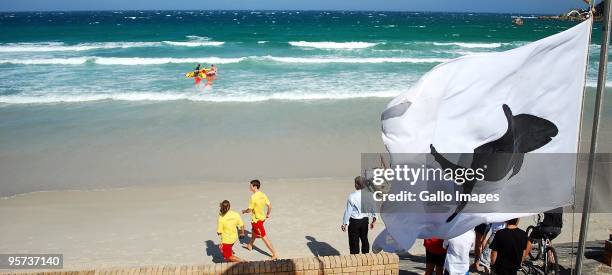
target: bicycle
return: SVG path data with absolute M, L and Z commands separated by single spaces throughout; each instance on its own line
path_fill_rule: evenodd
M 530 262 L 524 261 L 521 266 L 517 272 L 517 274 L 526 275 L 536 274 L 540 274 L 532 262 Z
M 533 268 L 529 268 L 530 273 L 532 273 L 537 265 L 545 274 L 551 274 L 555 275 L 560 274 L 557 252 L 552 245 L 548 235 L 546 232 L 541 231 L 541 225 L 543 218 L 543 214 L 538 214 L 536 218 L 536 226 L 529 226 L 526 231 L 532 244 L 532 248 L 528 255 L 533 264 Z M 536 264 L 541 261 L 541 265 Z

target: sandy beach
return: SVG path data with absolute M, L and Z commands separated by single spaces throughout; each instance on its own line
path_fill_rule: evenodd
M 174 264 L 194 264 L 211 263 L 220 256 L 217 248 L 218 238 L 215 232 L 218 204 L 223 199 L 231 200 L 233 210 L 245 209 L 249 195 L 248 181 L 229 183 L 214 182 L 178 185 L 144 186 L 92 191 L 59 191 L 30 193 L 0 200 L 0 230 L 3 234 L 0 243 L 0 253 L 63 253 L 65 269 Z M 280 256 L 286 258 L 319 255 L 348 254 L 347 236 L 339 228 L 347 194 L 353 190 L 351 178 L 333 179 L 318 179 L 262 181 L 262 189 L 270 197 L 273 207 L 272 217 L 266 222 L 267 231 Z M 607 239 L 611 214 L 596 214 L 591 219 L 589 240 Z M 557 242 L 577 241 L 580 215 L 565 214 L 563 232 Z M 264 244 L 257 241 L 258 250 L 250 252 L 236 244 L 234 250 L 239 257 L 248 260 L 268 259 Z M 422 244 L 418 241 L 410 252 L 416 254 L 424 253 Z M 379 224 L 369 235 L 371 240 L 381 231 L 383 224 Z M 525 227 L 533 222 L 533 218 L 523 218 L 521 225 Z M 243 215 L 245 222 L 249 221 L 249 215 Z
M 243 183 L 206 183 L 176 186 L 166 185 L 92 191 L 40 192 L 0 200 L 0 219 L 4 221 L 0 226 L 3 236 L 0 242 L 0 253 L 17 252 L 65 253 L 65 268 L 75 269 L 88 267 L 210 263 L 219 255 L 217 246 L 219 239 L 216 234 L 219 201 L 229 199 L 236 211 L 246 208 L 250 194 L 247 180 Z M 351 179 L 312 179 L 263 181 L 262 188 L 269 196 L 273 206 L 272 217 L 265 223 L 269 236 L 282 258 L 307 256 L 317 253 L 329 254 L 348 253 L 347 235 L 339 230 L 346 196 L 353 189 Z M 250 260 L 265 259 L 269 257 L 260 251 L 249 252 L 236 244 L 234 250 L 239 257 Z M 372 238 L 380 231 L 379 227 L 369 234 Z M 266 250 L 262 242 L 256 242 L 257 247 Z M 250 215 L 243 215 L 244 221 L 249 223 Z

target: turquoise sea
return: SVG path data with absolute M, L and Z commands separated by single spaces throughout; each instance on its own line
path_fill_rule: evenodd
M 287 100 L 338 99 L 361 97 L 390 97 L 396 95 L 437 64 L 463 55 L 510 49 L 564 30 L 576 23 L 534 19 L 535 15 L 523 15 L 527 23 L 521 27 L 511 25 L 513 14 L 469 14 L 380 12 L 261 11 L 117 11 L 102 12 L 1 13 L 0 21 L 0 104 L 75 102 L 98 100 L 177 100 L 250 102 L 274 99 Z M 212 90 L 198 90 L 182 74 L 193 69 L 197 63 L 219 65 L 219 78 Z M 597 59 L 592 59 L 590 82 L 593 86 Z M 593 46 L 594 53 L 599 47 Z
M 381 151 L 379 114 L 389 99 L 410 87 L 420 76 L 441 62 L 465 55 L 508 50 L 567 29 L 577 23 L 537 19 L 537 15 L 403 12 L 295 11 L 105 11 L 101 12 L 50 12 L 0 13 L 0 175 L 0 196 L 43 190 L 93 188 L 154 182 L 220 180 L 243 180 L 252 176 L 286 177 L 349 176 L 359 172 L 359 153 Z M 204 66 L 217 64 L 220 74 L 212 88 L 195 87 L 192 80 L 183 76 L 200 62 Z M 596 82 L 600 26 L 595 24 L 587 84 L 593 88 Z M 515 16 L 522 16 L 526 23 L 520 27 L 510 24 Z M 606 118 L 612 117 L 607 107 Z

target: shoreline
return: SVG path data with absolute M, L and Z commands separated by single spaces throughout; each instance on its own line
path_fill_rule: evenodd
M 43 190 L 98 189 L 136 185 L 163 184 L 170 182 L 187 183 L 205 181 L 233 182 L 253 177 L 266 178 L 325 178 L 350 177 L 359 173 L 361 166 L 361 153 L 386 152 L 380 136 L 380 113 L 388 102 L 386 98 L 369 98 L 327 101 L 235 103 L 218 104 L 201 102 L 92 102 L 81 104 L 61 104 L 0 107 L 0 117 L 4 117 L 0 130 L 5 136 L 0 142 L 0 172 L 3 176 L 0 182 L 0 197 Z M 612 101 L 605 101 L 598 152 L 612 152 L 612 123 Z M 580 152 L 588 150 L 594 94 L 588 89 L 583 116 Z
M 32 196 L 40 194 L 55 193 L 76 193 L 109 192 L 118 192 L 129 189 L 156 188 L 165 188 L 171 186 L 196 186 L 210 184 L 241 184 L 238 182 L 230 182 L 208 181 L 193 181 L 189 182 L 183 182 L 176 184 L 165 184 L 161 183 L 142 185 L 135 185 L 113 186 L 91 189 L 70 189 L 48 190 L 40 190 L 0 197 L 0 201 L 15 199 L 22 197 Z M 285 178 L 270 178 L 269 181 L 293 182 L 326 181 L 347 180 L 351 181 L 351 178 L 335 177 L 323 177 L 301 178 L 294 178 L 289 177 Z
M 265 103 L 249 104 L 161 103 L 149 104 L 101 103 L 75 107 L 42 106 L 23 108 L 0 108 L 0 115 L 6 118 L 0 126 L 0 132 L 6 133 L 4 139 L 0 141 L 0 172 L 3 176 L 0 185 L 0 196 L 4 197 L 20 193 L 42 190 L 92 189 L 138 185 L 199 182 L 202 178 L 212 182 L 232 182 L 252 178 L 290 178 L 351 177 L 360 172 L 360 152 L 377 152 L 384 149 L 378 128 L 380 112 L 388 100 L 350 100 L 337 103 Z

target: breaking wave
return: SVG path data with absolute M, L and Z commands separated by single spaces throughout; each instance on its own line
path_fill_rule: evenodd
M 278 62 L 285 63 L 304 63 L 308 64 L 341 63 L 439 63 L 444 62 L 450 60 L 445 58 L 403 58 L 399 57 L 379 58 L 374 57 L 366 58 L 316 58 L 308 57 L 310 58 L 292 57 L 283 57 L 265 56 L 261 59 L 266 59 Z
M 201 63 L 224 64 L 228 64 L 237 63 L 247 59 L 243 57 L 235 58 L 205 57 L 201 58 L 149 58 L 129 57 L 125 58 L 113 57 L 92 57 L 90 60 L 94 63 L 102 65 L 153 65 L 170 64 L 193 63 Z
M 75 52 L 97 50 L 157 47 L 218 47 L 222 46 L 227 42 L 219 41 L 213 41 L 206 37 L 187 36 L 188 41 L 171 41 L 167 40 L 155 42 L 97 42 L 73 44 L 67 44 L 63 42 L 12 43 L 0 43 L 0 52 L 10 53 L 13 52 Z M 371 42 L 319 42 L 297 41 L 291 41 L 287 43 L 294 47 L 303 48 L 337 50 L 343 50 L 364 49 L 387 43 Z M 501 42 L 487 43 L 455 42 L 412 42 L 407 44 L 418 44 L 425 43 L 431 45 L 443 47 L 449 47 L 493 49 L 514 43 L 499 43 Z M 256 42 L 259 44 L 264 44 L 270 41 L 261 40 Z
M 211 41 L 184 41 L 186 42 L 178 41 L 163 41 L 163 43 L 174 46 L 194 47 L 209 46 L 221 46 L 226 43 L 225 42 Z
M 477 43 L 457 42 L 433 42 L 433 45 L 438 46 L 456 46 L 464 48 L 498 48 L 507 44 L 503 43 Z
M 0 44 L 0 52 L 42 52 L 83 51 L 106 49 L 115 49 L 136 48 L 169 46 L 184 47 L 196 47 L 217 46 L 221 46 L 226 42 L 212 41 L 201 41 L 172 41 L 150 42 L 106 42 L 84 43 L 71 45 L 60 42 L 25 43 L 10 43 Z
M 322 49 L 362 49 L 372 47 L 377 45 L 381 43 L 361 42 L 318 42 L 296 41 L 290 41 L 289 45 L 297 47 L 315 48 Z
M 75 57 L 71 58 L 56 58 L 34 59 L 12 59 L 0 60 L 0 64 L 8 64 L 31 65 L 79 65 L 84 64 L 90 59 L 87 57 Z
M 374 57 L 366 58 L 347 58 L 332 57 L 328 58 L 322 57 L 287 57 L 265 56 L 255 56 L 231 58 L 217 57 L 185 58 L 153 58 L 131 57 L 93 57 L 52 58 L 42 59 L 10 59 L 0 60 L 0 64 L 35 65 L 81 65 L 89 62 L 101 65 L 155 65 L 170 64 L 193 63 L 230 64 L 246 61 L 261 62 L 291 63 L 314 64 L 339 63 L 371 64 L 382 63 L 439 63 L 451 60 L 447 58 L 403 58 L 399 57 L 379 58 Z
M 112 100 L 119 101 L 175 101 L 179 100 L 190 101 L 213 102 L 258 102 L 274 100 L 285 101 L 337 100 L 359 98 L 390 98 L 398 95 L 401 91 L 395 90 L 381 91 L 373 91 L 365 93 L 354 93 L 354 91 L 327 93 L 305 93 L 302 91 L 293 91 L 273 93 L 265 95 L 238 95 L 224 94 L 204 93 L 187 91 L 183 92 L 161 92 L 157 93 L 145 92 L 115 92 L 97 93 L 88 95 L 84 94 L 57 94 L 52 92 L 41 95 L 10 95 L 0 96 L 0 103 L 7 104 L 41 104 L 86 102 Z

